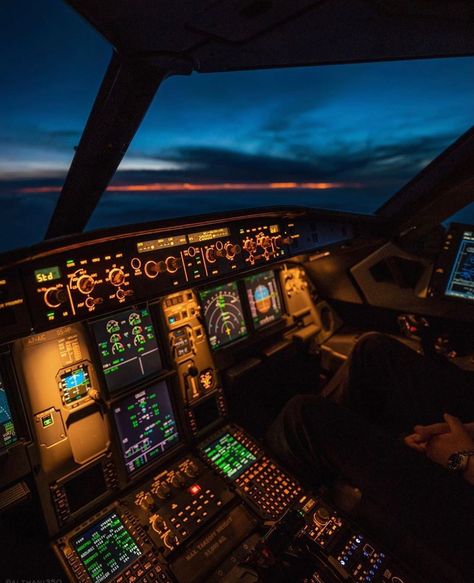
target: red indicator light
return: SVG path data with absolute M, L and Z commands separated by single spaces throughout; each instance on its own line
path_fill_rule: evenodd
M 201 490 L 201 487 L 197 484 L 193 484 L 195 485 L 190 486 L 188 490 L 189 493 L 193 496 L 197 495 Z

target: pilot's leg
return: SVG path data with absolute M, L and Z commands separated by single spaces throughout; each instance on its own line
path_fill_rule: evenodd
M 324 394 L 333 400 L 347 405 L 374 424 L 382 426 L 385 430 L 395 435 L 411 432 L 415 424 L 426 424 L 442 421 L 442 414 L 447 412 L 459 417 L 465 422 L 474 420 L 474 374 L 460 369 L 448 361 L 435 361 L 417 353 L 395 339 L 379 333 L 370 333 L 363 336 L 355 346 L 347 361 L 326 388 Z
M 378 514 L 375 524 L 382 524 L 386 533 L 391 533 L 397 544 L 403 542 L 405 531 L 422 542 L 429 550 L 464 573 L 474 573 L 474 499 L 472 487 L 459 476 L 450 473 L 404 445 L 402 441 L 395 439 L 379 426 L 374 425 L 354 411 L 323 398 L 310 396 L 302 396 L 292 399 L 274 423 L 268 436 L 268 443 L 283 461 L 298 475 L 314 485 L 340 477 L 362 490 L 362 512 L 369 507 L 372 514 Z M 374 517 L 367 512 L 366 522 L 374 524 Z

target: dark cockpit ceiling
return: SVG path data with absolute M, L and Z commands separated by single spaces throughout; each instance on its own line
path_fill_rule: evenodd
M 464 266 L 473 263 L 474 226 L 453 224 L 446 233 L 439 223 L 473 199 L 474 129 L 469 130 L 372 216 L 294 207 L 254 209 L 81 233 L 114 173 L 163 79 L 170 75 L 269 67 L 474 55 L 473 8 L 470 2 L 314 1 L 72 1 L 68 2 L 111 43 L 114 52 L 53 216 L 45 242 L 0 256 L 0 341 L 1 453 L 2 565 L 9 564 L 11 578 L 69 578 L 73 583 L 150 582 L 157 580 L 185 583 L 292 580 L 325 583 L 365 581 L 372 583 L 460 582 L 457 565 L 428 551 L 419 560 L 388 543 L 384 533 L 349 519 L 345 496 L 333 502 L 278 464 L 262 443 L 263 433 L 278 411 L 295 392 L 317 392 L 344 361 L 359 336 L 370 329 L 387 332 L 414 346 L 472 370 L 474 293 Z

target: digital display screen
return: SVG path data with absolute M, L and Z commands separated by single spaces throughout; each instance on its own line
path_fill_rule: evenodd
M 142 556 L 142 552 L 131 535 L 126 529 L 120 517 L 114 511 L 71 541 L 73 547 L 84 566 L 93 583 L 104 583 L 115 577 L 126 567 Z
M 445 294 L 448 296 L 471 300 L 474 300 L 474 231 L 465 231 L 462 237 L 453 266 L 446 288 Z
M 236 281 L 223 285 L 200 291 L 200 295 L 210 343 L 212 349 L 215 350 L 247 335 L 247 330 L 244 317 L 238 288 Z
M 172 341 L 172 345 L 174 349 L 175 357 L 179 358 L 188 354 L 192 352 L 191 344 L 188 335 L 186 327 L 185 327 L 172 331 L 170 334 Z
M 164 380 L 157 384 L 127 397 L 114 406 L 113 411 L 120 439 L 123 457 L 127 472 L 131 474 L 153 462 L 179 441 L 179 436 L 176 422 L 170 399 L 168 386 Z
M 64 491 L 66 495 L 71 514 L 75 512 L 94 500 L 106 492 L 107 488 L 101 462 L 84 471 L 66 482 L 63 486 Z
M 87 364 L 81 364 L 60 374 L 59 381 L 63 403 L 66 405 L 72 404 L 82 399 L 87 396 L 88 391 L 91 387 L 91 383 Z
M 274 271 L 270 271 L 262 273 L 245 278 L 244 282 L 254 327 L 255 329 L 259 329 L 280 319 L 282 315 L 282 304 L 279 290 Z
M 178 236 L 173 236 L 150 240 L 137 243 L 137 253 L 143 253 L 182 245 L 186 245 L 187 243 L 186 235 L 180 235 Z
M 57 280 L 61 278 L 61 272 L 58 266 L 49 267 L 40 269 L 34 271 L 34 275 L 37 283 L 44 283 Z
M 10 408 L 7 397 L 5 388 L 2 377 L 0 375 L 0 449 L 8 447 L 16 442 L 17 438 Z
M 199 431 L 206 427 L 215 421 L 220 418 L 220 413 L 218 407 L 217 401 L 215 396 L 214 396 L 201 403 L 193 408 L 194 419 L 196 423 L 197 429 Z
M 203 242 L 220 238 L 228 237 L 230 234 L 230 229 L 226 227 L 221 228 L 193 233 L 188 235 L 188 239 L 190 244 L 196 243 Z
M 102 367 L 109 392 L 114 392 L 162 370 L 162 364 L 153 326 L 149 312 L 147 308 L 133 308 L 116 314 L 108 318 L 97 321 L 92 324 L 92 329 L 98 346 Z
M 229 433 L 226 433 L 218 439 L 204 448 L 203 452 L 212 464 L 228 478 L 232 480 L 238 477 L 258 459 L 245 447 L 239 442 Z

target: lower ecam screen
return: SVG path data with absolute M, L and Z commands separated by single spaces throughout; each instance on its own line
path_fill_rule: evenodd
M 155 461 L 179 440 L 177 425 L 171 403 L 168 386 L 164 380 L 126 397 L 113 406 L 113 410 L 116 424 L 119 435 L 123 458 L 128 473 L 132 473 Z

